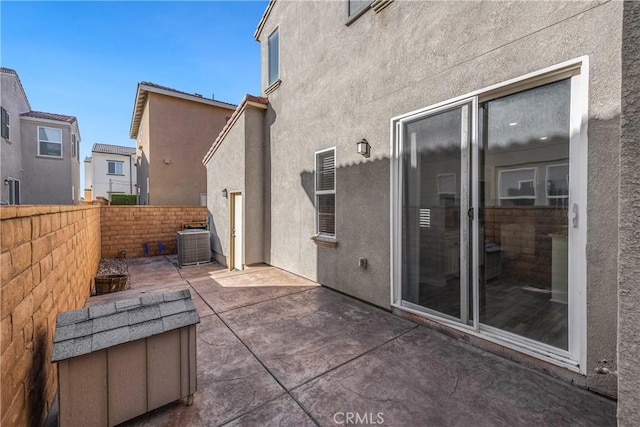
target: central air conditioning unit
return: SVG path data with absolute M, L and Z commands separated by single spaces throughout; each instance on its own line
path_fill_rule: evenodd
M 178 260 L 179 266 L 187 265 L 191 265 L 210 262 L 211 258 L 210 239 L 210 232 L 206 230 L 196 229 L 189 230 L 177 231 L 177 242 Z

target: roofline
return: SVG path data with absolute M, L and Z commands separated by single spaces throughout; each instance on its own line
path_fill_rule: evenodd
M 275 4 L 276 0 L 270 0 L 268 5 L 265 10 L 259 22 L 254 34 L 254 38 L 257 42 L 258 41 L 262 31 L 270 14 L 274 4 Z
M 237 106 L 237 105 L 180 92 L 156 87 L 142 83 L 138 83 L 132 116 L 130 130 L 130 138 L 133 139 L 137 138 L 141 118 L 144 105 L 148 97 L 149 92 L 200 103 L 229 110 L 234 110 Z
M 259 109 L 266 110 L 268 107 L 268 102 L 267 98 L 254 96 L 247 94 L 232 115 L 212 144 L 212 145 L 201 162 L 206 165 L 221 144 L 223 140 L 233 127 L 238 119 L 245 110 L 247 106 Z
M 70 127 L 74 124 L 77 123 L 77 120 L 72 121 L 72 122 L 61 120 L 48 119 L 44 118 L 29 116 L 25 116 L 21 114 L 20 117 L 21 120 L 32 121 L 47 123 L 56 124 L 61 124 Z
M 6 70 L 1 73 L 10 76 L 15 76 L 26 101 L 28 109 L 28 111 L 32 111 L 32 109 L 29 101 L 25 91 L 18 74 L 15 70 L 4 67 L 1 67 L 6 69 L 7 71 Z M 10 72 L 7 70 L 11 70 L 13 72 Z

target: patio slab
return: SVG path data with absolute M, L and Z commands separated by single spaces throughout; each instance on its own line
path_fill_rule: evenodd
M 321 425 L 331 425 L 345 418 L 340 413 L 357 413 L 363 416 L 381 417 L 386 425 L 401 426 L 427 425 L 438 426 L 444 425 L 507 426 L 547 425 L 616 426 L 616 408 L 613 402 L 543 375 L 483 351 L 427 328 L 420 327 L 362 357 L 294 390 L 292 394 Z
M 316 288 L 305 292 L 285 296 L 259 304 L 222 313 L 221 317 L 284 386 L 289 390 L 409 331 L 415 324 L 368 305 L 325 288 Z
M 194 397 L 194 404 L 189 406 L 179 403 L 160 408 L 124 424 L 131 426 L 186 426 L 221 425 L 238 417 L 284 394 L 284 390 L 246 348 L 215 315 L 201 319 L 197 334 L 198 390 Z
M 197 280 L 190 280 L 191 286 L 206 300 L 216 313 L 221 313 L 289 295 L 318 287 L 316 283 L 300 278 L 293 284 L 291 280 L 290 273 L 271 267 L 269 277 L 265 279 L 264 275 L 241 275 L 227 276 L 218 279 L 206 278 L 201 278 Z M 230 286 L 222 286 L 219 282 L 233 284 Z M 246 286 L 238 286 L 243 279 Z M 291 285 L 283 285 L 283 283 L 292 283 Z
M 607 426 L 616 424 L 616 403 L 546 376 L 389 313 L 276 268 L 267 266 L 254 267 L 242 272 L 231 272 L 213 264 L 176 268 L 169 257 L 143 258 L 129 264 L 130 274 L 138 279 L 131 290 L 110 296 L 90 298 L 88 306 L 102 298 L 125 298 L 126 294 L 158 292 L 180 288 L 188 288 L 202 319 L 198 327 L 198 388 L 192 407 L 178 401 L 124 424 L 130 426 L 215 426 L 328 425 L 345 424 L 349 415 L 368 422 L 395 426 L 438 425 L 564 425 Z

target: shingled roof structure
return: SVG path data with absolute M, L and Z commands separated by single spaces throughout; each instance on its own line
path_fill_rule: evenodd
M 95 143 L 92 148 L 92 152 L 97 153 L 112 154 L 128 156 L 136 154 L 136 147 L 131 147 L 112 145 L 109 144 Z
M 164 293 L 153 293 L 137 298 L 125 300 L 59 313 L 57 317 L 53 351 L 52 362 L 56 362 L 155 335 L 198 323 L 200 319 L 188 289 Z
M 65 115 L 45 112 L 35 111 L 28 111 L 30 112 L 21 113 L 20 116 L 26 117 L 30 117 L 49 120 L 60 121 L 70 123 L 77 121 L 76 117 L 74 116 Z

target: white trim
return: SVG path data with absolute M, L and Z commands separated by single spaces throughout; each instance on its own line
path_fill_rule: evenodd
M 426 111 L 434 111 L 442 107 L 451 106 L 461 101 L 475 96 L 484 95 L 489 92 L 495 91 L 499 89 L 509 89 L 509 86 L 514 86 L 526 81 L 552 74 L 558 74 L 563 71 L 580 70 L 580 75 L 583 75 L 586 63 L 588 65 L 588 56 L 583 56 L 562 63 L 529 73 L 523 76 L 518 77 L 499 83 L 456 97 L 425 107 L 391 118 L 391 121 L 402 121 L 409 117 L 416 116 Z M 513 93 L 521 91 L 515 88 Z
M 63 134 L 62 129 L 50 127 L 42 126 L 37 126 L 37 156 L 41 157 L 58 158 L 64 158 L 63 142 Z M 40 153 L 40 143 L 42 142 L 49 143 L 53 143 L 60 144 L 60 156 L 55 155 L 43 154 Z M 40 129 L 46 129 L 55 130 L 60 133 L 60 142 L 56 141 L 46 140 L 40 139 Z
M 527 199 L 531 199 L 535 200 L 537 196 L 536 186 L 537 180 L 537 167 L 528 167 L 526 168 L 502 169 L 498 170 L 498 186 L 497 190 L 498 196 L 498 200 L 510 200 Z M 533 182 L 534 195 L 509 196 L 502 196 L 501 193 L 502 180 L 502 176 L 504 172 L 511 172 L 524 171 L 533 170 L 533 179 L 518 180 L 519 184 L 521 184 L 524 182 Z
M 280 57 L 279 26 L 276 26 L 274 30 L 268 35 L 267 40 L 267 87 L 269 87 L 280 79 Z M 272 81 L 270 77 L 271 63 L 271 50 L 270 43 L 271 37 L 276 33 L 278 33 L 278 41 L 277 39 L 278 50 L 277 55 L 278 53 L 277 63 L 278 67 L 277 74 Z
M 22 203 L 21 192 L 21 183 L 20 179 L 9 176 L 4 180 L 7 181 L 18 182 L 18 203 L 11 203 L 12 192 L 11 189 L 11 184 L 7 183 L 9 187 L 8 191 L 8 195 L 9 197 L 7 201 L 10 205 L 19 205 Z M 15 185 L 13 185 L 14 191 L 15 189 Z
M 337 183 L 337 150 L 335 146 L 330 148 L 320 150 L 314 152 L 314 189 L 315 215 L 315 236 L 326 237 L 335 239 L 337 235 L 337 199 L 336 195 Z M 334 159 L 334 185 L 333 190 L 317 190 L 317 184 L 318 180 L 317 159 L 318 154 L 321 154 L 329 151 L 333 151 Z M 319 232 L 319 205 L 318 196 L 323 195 L 330 195 L 334 194 L 334 234 L 326 233 Z

